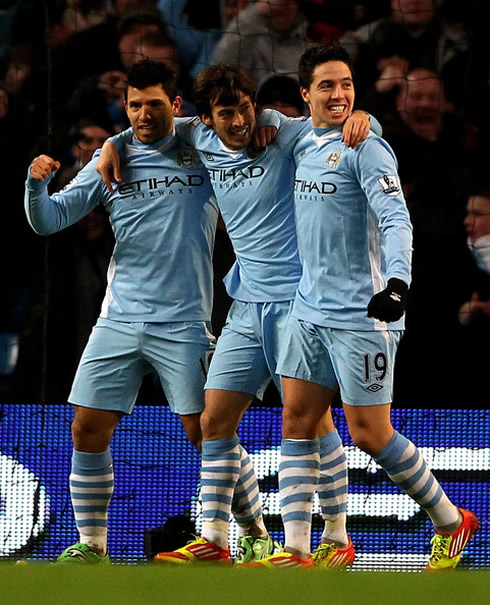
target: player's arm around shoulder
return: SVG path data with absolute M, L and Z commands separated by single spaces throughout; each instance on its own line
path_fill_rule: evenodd
M 125 130 L 108 138 L 104 143 L 100 151 L 96 165 L 96 170 L 110 193 L 114 193 L 113 183 L 121 183 L 121 175 L 120 154 L 124 147 L 126 145 L 132 141 L 134 133 L 133 128 L 130 127 Z
M 365 140 L 371 132 L 379 136 L 382 136 L 382 127 L 376 118 L 363 110 L 354 110 L 344 123 L 342 130 L 341 140 L 347 147 L 354 148 Z
M 260 127 L 274 129 L 274 140 L 285 153 L 290 153 L 296 142 L 303 136 L 311 131 L 312 127 L 311 118 L 307 116 L 293 117 L 289 117 L 274 109 L 265 109 L 260 112 L 257 124 L 257 131 Z
M 174 117 L 174 126 L 177 136 L 190 145 L 194 145 L 199 138 L 206 132 L 212 129 L 204 123 L 199 116 L 192 116 L 188 117 Z

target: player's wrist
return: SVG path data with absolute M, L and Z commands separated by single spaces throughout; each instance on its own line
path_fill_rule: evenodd
M 388 289 L 402 296 L 406 295 L 408 289 L 408 285 L 404 281 L 397 278 L 391 278 L 388 280 L 387 287 Z

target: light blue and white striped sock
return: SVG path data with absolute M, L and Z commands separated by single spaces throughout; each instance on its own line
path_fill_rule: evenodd
M 311 552 L 311 524 L 313 497 L 317 487 L 320 469 L 319 439 L 307 440 L 283 439 L 281 443 L 281 454 L 279 468 L 279 488 L 281 512 L 285 535 L 285 547 L 306 555 Z
M 240 475 L 236 485 L 232 503 L 232 511 L 239 528 L 239 536 L 246 536 L 250 535 L 257 538 L 266 538 L 268 533 L 263 520 L 260 498 L 260 491 L 253 465 L 246 450 L 240 445 L 241 462 Z
M 323 436 L 319 439 L 320 447 L 320 474 L 317 491 L 319 498 L 322 516 L 325 524 L 322 536 L 322 543 L 331 542 L 347 546 L 348 538 L 346 526 L 348 487 L 348 467 L 343 445 L 337 430 Z
M 393 482 L 421 506 L 427 513 L 436 527 L 441 527 L 456 523 L 459 518 L 459 512 L 457 508 L 449 499 L 428 467 L 416 446 L 402 435 L 395 431 L 393 438 L 378 455 L 373 458 L 383 468 Z
M 211 542 L 223 548 L 228 548 L 228 530 L 233 496 L 238 479 L 240 475 L 241 461 L 240 445 L 238 435 L 231 438 L 202 442 L 201 491 L 203 510 L 203 525 L 202 536 Z
M 109 449 L 100 453 L 88 453 L 74 450 L 72 457 L 72 468 L 69 480 L 70 491 L 76 526 L 80 535 L 80 541 L 89 546 L 102 555 L 107 551 L 107 531 L 108 509 L 114 488 L 114 476 L 111 451 Z

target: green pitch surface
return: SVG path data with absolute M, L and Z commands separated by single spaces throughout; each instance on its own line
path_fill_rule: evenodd
M 106 568 L 83 567 L 71 568 L 39 563 L 20 565 L 6 563 L 0 566 L 0 603 L 7 605 L 41 604 L 50 605 L 110 605 L 168 604 L 203 605 L 305 605 L 382 605 L 386 604 L 477 605 L 490 603 L 490 572 L 458 572 L 438 574 L 357 572 L 353 573 L 321 570 L 278 570 L 222 568 L 174 568 L 154 566 L 114 566 Z

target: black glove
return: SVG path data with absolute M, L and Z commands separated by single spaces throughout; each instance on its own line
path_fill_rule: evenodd
M 388 280 L 387 287 L 382 291 L 374 295 L 371 299 L 368 305 L 368 317 L 373 317 L 381 321 L 388 322 L 398 321 L 402 316 L 405 310 L 408 287 L 406 283 L 396 278 L 392 278 Z

